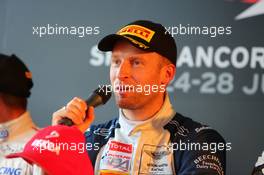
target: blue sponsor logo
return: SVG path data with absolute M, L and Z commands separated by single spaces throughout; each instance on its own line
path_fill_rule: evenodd
M 6 167 L 0 167 L 0 175 L 21 175 L 21 173 L 22 169 L 20 168 Z
M 1 128 L 0 129 L 0 140 L 5 140 L 8 136 L 9 134 L 7 129 Z

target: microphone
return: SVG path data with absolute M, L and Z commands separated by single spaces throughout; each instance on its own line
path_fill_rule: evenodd
M 97 106 L 105 104 L 110 98 L 112 93 L 110 88 L 104 85 L 104 86 L 98 88 L 91 93 L 85 101 L 88 107 L 89 106 L 97 107 Z M 66 117 L 63 117 L 62 119 L 58 121 L 58 124 L 61 125 L 71 126 L 74 125 L 73 121 L 70 119 Z

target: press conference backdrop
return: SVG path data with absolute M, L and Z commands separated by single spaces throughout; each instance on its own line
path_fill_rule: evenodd
M 39 126 L 44 127 L 50 124 L 52 113 L 64 105 L 75 96 L 86 98 L 90 92 L 101 84 L 109 83 L 109 63 L 110 53 L 102 53 L 97 50 L 97 44 L 100 39 L 107 34 L 115 32 L 121 26 L 137 19 L 146 19 L 162 23 L 175 39 L 178 47 L 178 57 L 177 74 L 168 89 L 172 101 L 177 111 L 198 121 L 211 126 L 220 132 L 227 141 L 232 143 L 232 149 L 227 152 L 227 174 L 236 175 L 245 175 L 250 173 L 258 156 L 264 149 L 264 134 L 263 130 L 264 118 L 264 22 L 264 0 L 187 0 L 183 1 L 177 0 L 158 1 L 146 0 L 142 1 L 114 0 L 98 0 L 94 1 L 84 0 L 39 1 L 31 0 L 1 0 L 0 5 L 0 51 L 7 54 L 15 53 L 24 60 L 33 72 L 34 86 L 29 104 L 29 108 L 35 121 Z M 96 110 L 96 123 L 102 122 L 117 116 L 118 112 L 113 97 L 108 104 Z

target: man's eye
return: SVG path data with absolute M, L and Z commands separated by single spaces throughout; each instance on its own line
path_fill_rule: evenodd
M 141 64 L 141 61 L 139 60 L 133 60 L 133 65 L 137 66 Z
M 120 64 L 120 60 L 116 59 L 117 60 L 112 60 L 112 64 L 115 65 L 119 65 Z

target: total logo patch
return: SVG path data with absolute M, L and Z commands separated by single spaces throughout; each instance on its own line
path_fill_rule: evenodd
M 100 162 L 100 175 L 128 175 L 131 169 L 132 154 L 133 150 L 133 145 L 131 144 L 121 142 L 113 140 L 109 140 L 104 150 L 103 155 Z
M 132 144 L 128 144 L 116 141 L 111 141 L 109 144 L 109 150 L 114 151 L 128 153 L 132 153 L 132 148 L 133 148 Z
M 142 151 L 141 161 L 139 170 L 139 174 L 144 175 L 142 174 L 153 175 L 171 175 L 173 174 L 172 165 L 173 152 L 171 146 L 164 145 L 160 146 L 152 145 L 144 145 Z

